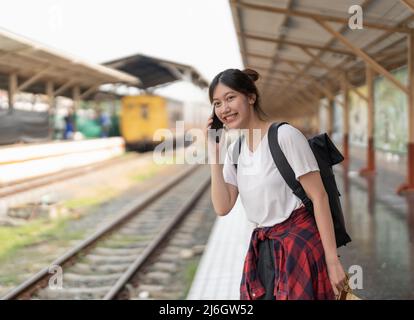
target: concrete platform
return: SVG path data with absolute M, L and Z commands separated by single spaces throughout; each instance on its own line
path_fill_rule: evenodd
M 212 230 L 207 247 L 201 259 L 200 264 L 194 279 L 193 284 L 188 294 L 187 299 L 194 300 L 214 299 L 235 300 L 239 300 L 239 286 L 241 278 L 244 258 L 247 251 L 251 233 L 254 227 L 245 216 L 244 209 L 240 201 L 239 197 L 231 212 L 227 216 L 217 218 Z
M 0 148 L 0 185 L 14 183 L 28 179 L 59 172 L 66 169 L 70 169 L 96 163 L 122 155 L 125 150 L 125 143 L 123 137 L 113 137 L 109 138 L 90 139 L 75 141 L 55 141 L 46 143 L 42 143 L 22 145 L 15 145 Z

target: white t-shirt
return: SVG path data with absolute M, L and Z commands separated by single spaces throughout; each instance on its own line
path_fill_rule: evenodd
M 223 174 L 225 182 L 238 187 L 240 197 L 248 219 L 258 227 L 272 226 L 287 219 L 294 210 L 302 206 L 302 202 L 291 190 L 281 175 L 274 162 L 271 154 L 268 142 L 268 134 L 266 132 L 256 149 L 254 153 L 250 151 L 244 139 L 242 145 L 239 157 L 237 171 L 231 159 L 237 140 L 231 143 L 227 150 L 223 167 Z M 294 172 L 296 179 L 305 174 L 312 171 L 319 171 L 318 164 L 306 138 L 298 129 L 288 124 L 284 124 L 278 128 L 278 139 L 280 147 L 288 161 Z

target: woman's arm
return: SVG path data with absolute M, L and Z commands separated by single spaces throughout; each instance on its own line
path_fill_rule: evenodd
M 222 216 L 227 215 L 234 206 L 237 199 L 238 193 L 238 189 L 234 186 L 225 182 L 223 175 L 223 164 L 215 163 L 217 164 L 211 164 L 211 197 L 214 209 L 217 215 Z
M 204 133 L 207 140 L 207 144 L 208 160 L 212 162 L 210 165 L 211 167 L 211 198 L 213 205 L 213 207 L 217 215 L 224 216 L 230 212 L 236 202 L 238 194 L 238 187 L 225 182 L 223 174 L 223 165 L 220 161 L 220 150 L 223 150 L 222 146 L 224 139 L 223 134 L 220 139 L 220 143 L 217 143 L 209 138 L 208 131 L 213 121 L 212 116 L 210 116 Z
M 328 272 L 335 294 L 337 294 L 344 286 L 346 279 L 345 273 L 339 260 L 337 253 L 333 223 L 330 209 L 328 196 L 324 187 L 319 171 L 313 171 L 303 175 L 298 178 L 306 193 L 312 201 L 314 210 L 314 215 L 324 249 Z

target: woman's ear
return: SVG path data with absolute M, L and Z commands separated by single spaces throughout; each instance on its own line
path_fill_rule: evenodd
M 253 104 L 252 105 L 255 103 L 256 99 L 256 94 L 252 93 L 254 94 L 249 94 L 248 99 L 249 104 Z

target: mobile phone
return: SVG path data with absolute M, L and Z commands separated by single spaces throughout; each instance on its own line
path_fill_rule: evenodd
M 213 117 L 213 122 L 211 126 L 211 130 L 212 129 L 218 130 L 223 128 L 223 124 L 219 119 L 216 114 L 214 108 L 212 113 Z M 220 137 L 218 136 L 216 136 L 216 143 L 219 143 Z

